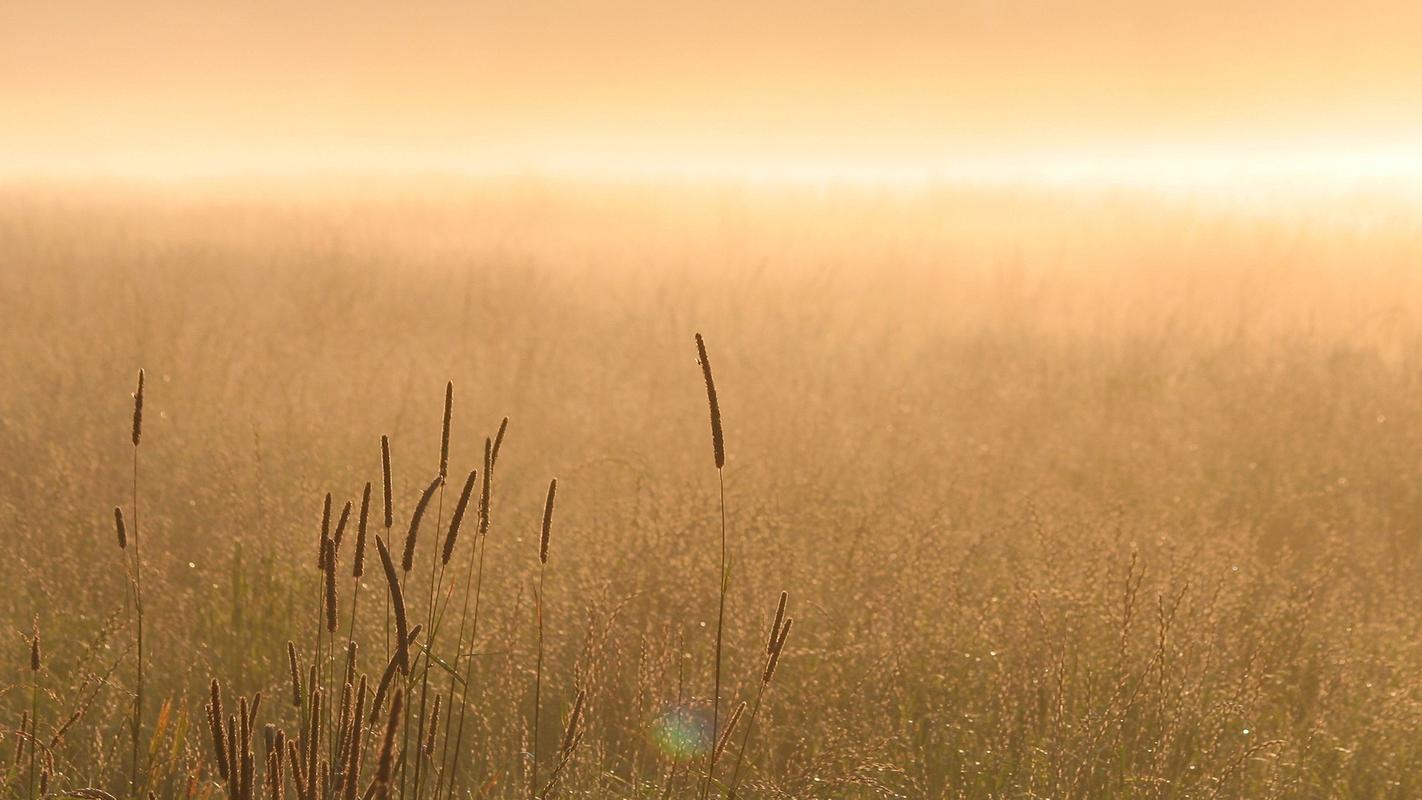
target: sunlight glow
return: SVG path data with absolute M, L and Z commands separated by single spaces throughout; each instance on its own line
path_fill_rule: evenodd
M 616 154 L 606 157 L 568 155 L 520 162 L 405 153 L 373 157 L 337 153 L 264 156 L 256 154 L 138 156 L 57 160 L 0 158 L 0 174 L 11 177 L 155 181 L 173 183 L 252 178 L 316 180 L 327 178 L 380 178 L 434 176 L 493 178 L 526 176 L 553 179 L 650 182 L 683 181 L 753 185 L 923 187 L 941 185 L 1024 186 L 1071 189 L 1128 188 L 1174 193 L 1230 194 L 1248 196 L 1293 192 L 1332 194 L 1364 190 L 1384 190 L 1408 196 L 1422 196 L 1422 148 L 1360 146 L 1320 148 L 1184 148 L 971 156 L 908 162 L 861 160 L 800 160 L 717 157 L 710 154 L 670 156 Z

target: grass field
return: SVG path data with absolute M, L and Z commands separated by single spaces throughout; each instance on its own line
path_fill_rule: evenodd
M 0 611 L 7 646 L 0 698 L 0 777 L 10 798 L 99 789 L 116 796 L 300 798 L 736 797 L 755 798 L 1409 798 L 1422 794 L 1422 233 L 1414 204 L 1359 195 L 1275 209 L 1122 191 L 807 189 L 562 184 L 521 181 L 184 187 L 13 185 L 0 192 L 0 525 L 8 555 Z M 343 725 L 347 640 L 358 642 L 351 703 L 398 652 L 377 535 L 389 543 L 411 626 L 426 627 L 378 712 Z M 725 614 L 719 625 L 722 517 L 697 332 L 706 340 L 725 429 Z M 327 492 L 332 538 L 345 501 L 354 503 L 334 568 L 336 631 L 326 629 L 326 579 L 318 565 Z M 236 769 L 219 771 L 209 722 L 214 678 L 227 715 L 260 691 L 250 728 L 218 726 Z M 792 626 L 758 705 L 780 591 Z M 478 471 L 448 567 L 438 557 L 469 471 Z M 361 586 L 350 574 L 365 483 L 373 485 Z M 381 435 L 390 437 L 393 526 L 384 522 Z M 399 564 L 420 495 L 430 485 L 409 573 Z M 559 480 L 545 568 L 539 558 L 548 482 Z M 446 381 L 452 384 L 446 485 L 438 487 Z M 402 697 L 384 782 L 379 763 L 394 692 Z M 138 369 L 146 370 L 141 444 L 132 443 Z M 710 744 L 742 701 L 748 706 L 715 759 Z M 485 450 L 509 418 L 491 485 Z M 133 735 L 140 662 L 144 676 L 136 769 Z M 437 696 L 443 709 L 428 756 L 422 746 Z M 293 704 L 288 642 L 295 647 L 301 691 Z M 296 745 L 273 759 L 272 724 Z M 117 545 L 113 508 L 125 514 L 127 548 Z M 311 727 L 313 674 L 325 709 Z

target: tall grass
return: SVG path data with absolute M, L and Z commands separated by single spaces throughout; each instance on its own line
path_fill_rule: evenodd
M 531 798 L 537 796 L 539 783 L 539 767 L 541 706 L 544 650 L 544 621 L 545 573 L 548 560 L 557 478 L 550 480 L 545 503 L 539 542 L 537 587 L 535 591 L 535 613 L 537 638 L 532 727 L 532 753 L 531 776 L 529 783 L 529 794 Z
M 714 685 L 712 699 L 712 724 L 710 733 L 706 773 L 699 796 L 707 797 L 715 777 L 716 763 L 719 756 L 721 695 L 722 683 L 723 639 L 729 576 L 727 558 L 725 493 L 724 488 L 725 452 L 721 416 L 712 370 L 702 335 L 698 332 L 695 336 L 698 359 L 703 375 L 709 408 L 713 458 L 717 473 L 720 520 L 717 616 L 713 663 Z
M 132 573 L 135 620 L 136 675 L 132 719 L 130 791 L 136 796 L 141 792 L 139 759 L 143 724 L 145 674 L 143 576 L 143 563 L 141 552 L 139 518 L 139 447 L 142 432 L 145 376 L 144 370 L 140 368 L 133 398 L 131 433 L 132 453 L 131 488 L 132 518 Z
M 447 774 L 452 797 L 458 763 L 466 756 L 459 747 L 472 671 L 466 670 L 460 706 L 461 722 L 453 751 L 446 747 L 434 763 L 442 708 L 455 705 L 459 663 L 464 654 L 463 623 L 451 658 L 441 660 L 437 648 L 445 575 L 479 471 L 470 471 L 442 546 L 430 549 L 425 624 L 411 629 L 406 595 L 413 585 L 421 523 L 437 488 L 441 496 L 448 470 L 453 393 L 451 381 L 446 386 L 438 473 L 422 492 L 412 511 L 399 569 L 383 537 L 375 536 L 396 629 L 396 650 L 379 682 L 373 702 L 372 718 L 379 713 L 382 698 L 391 690 L 391 716 L 375 765 L 375 775 L 363 791 L 357 783 L 363 765 L 358 743 L 365 737 L 365 690 L 371 676 L 357 672 L 356 612 L 354 602 L 340 681 L 335 672 L 339 617 L 336 574 L 354 503 L 346 501 L 332 528 L 333 496 L 327 491 L 323 502 L 317 562 L 317 622 L 304 699 L 295 644 L 288 638 L 286 652 L 294 702 L 304 711 L 293 733 L 274 722 L 263 725 L 271 741 L 260 787 L 256 784 L 252 738 L 262 695 L 240 698 L 236 717 L 224 714 L 220 679 L 210 679 L 208 713 L 214 769 L 232 800 L 249 800 L 258 789 L 275 799 L 290 789 L 302 800 L 327 800 L 356 793 L 363 797 L 390 795 L 398 775 L 400 796 L 439 798 Z M 532 800 L 554 796 L 583 737 L 587 692 L 578 689 L 556 762 L 546 779 L 540 768 L 546 584 L 557 479 L 548 483 L 538 541 L 538 570 L 533 599 L 535 631 L 532 728 L 526 794 Z M 713 665 L 712 732 L 706 743 L 708 764 L 700 793 L 707 795 L 715 778 L 716 764 L 747 704 L 739 703 L 723 730 L 718 727 L 722 679 L 722 644 L 728 583 L 724 491 L 722 483 L 718 616 Z M 508 418 L 504 419 L 495 438 L 485 439 L 483 480 L 479 512 L 479 539 L 487 537 L 492 499 L 492 479 Z M 719 471 L 725 463 L 717 396 L 702 337 L 695 336 L 711 412 L 715 462 Z M 372 483 L 366 481 L 358 518 L 353 573 L 359 577 Z M 32 636 L 32 688 L 31 729 L 38 721 L 39 638 Z M 767 652 L 771 657 L 761 684 L 767 684 L 784 640 L 779 613 Z M 448 690 L 429 701 L 431 667 L 436 663 L 452 677 Z M 416 714 L 402 700 L 413 692 L 415 675 L 419 674 L 420 706 Z M 283 775 L 278 739 L 295 743 L 286 754 L 291 786 Z M 29 798 L 34 800 L 36 749 L 31 732 Z M 142 377 L 136 398 L 133 442 L 137 446 L 142 394 Z M 382 439 L 382 472 L 388 485 L 388 439 Z M 480 565 L 475 577 L 475 632 L 477 628 Z M 428 634 L 418 650 L 410 650 L 422 627 Z M 125 536 L 122 513 L 115 512 L 121 544 Z M 423 780 L 427 769 L 439 777 L 430 785 Z M 332 705 L 339 684 L 341 701 Z M 405 780 L 413 761 L 413 780 Z M 466 608 L 470 584 L 466 577 Z
M 6 305 L 0 401 L 0 515 L 16 589 L 0 597 L 0 614 L 19 645 L 39 615 L 45 644 L 38 677 L 17 656 L 0 695 L 0 795 L 209 799 L 227 794 L 353 800 L 397 793 L 439 799 L 538 797 L 937 798 L 1020 797 L 1410 798 L 1422 790 L 1417 724 L 1419 553 L 1417 341 L 1416 226 L 1403 214 L 1356 231 L 1338 216 L 1290 222 L 1121 201 L 1090 208 L 998 196 L 810 200 L 820 223 L 729 194 L 632 210 L 532 192 L 450 207 L 217 204 L 126 196 L 123 203 L 0 199 L 0 296 Z M 706 333 L 735 456 L 705 481 L 706 383 L 685 371 L 689 319 Z M 437 425 L 444 468 L 467 476 L 450 520 L 432 495 L 414 538 L 401 540 L 430 481 Z M 147 366 L 141 454 L 121 421 L 130 399 L 112 384 L 123 363 Z M 548 564 L 532 559 L 550 473 L 565 483 Z M 463 387 L 447 443 L 434 407 L 451 380 Z M 382 563 L 356 575 L 363 529 Z M 327 532 L 313 537 L 328 490 Z

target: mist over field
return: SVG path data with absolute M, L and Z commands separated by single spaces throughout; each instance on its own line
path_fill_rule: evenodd
M 271 2 L 0 2 L 0 656 L 0 800 L 1408 800 L 1422 793 L 1422 104 L 1422 6 L 1412 0 L 1130 0 L 806 0 Z
M 426 511 L 405 593 L 412 621 L 426 621 L 434 563 L 467 471 L 484 469 L 484 443 L 508 416 L 484 537 L 467 519 L 440 589 L 450 598 L 429 693 L 468 710 L 457 753 L 427 756 L 422 788 L 500 798 L 529 792 L 534 681 L 539 680 L 542 791 L 578 796 L 695 796 L 706 767 L 718 611 L 719 507 L 706 395 L 692 332 L 705 335 L 724 423 L 727 583 L 720 726 L 739 702 L 755 702 L 779 592 L 795 622 L 746 742 L 736 730 L 713 786 L 749 797 L 1408 797 L 1417 791 L 1419 542 L 1418 227 L 1408 205 L 1371 197 L 1271 214 L 1149 193 L 967 188 L 907 191 L 578 184 L 523 180 L 293 189 L 23 186 L 0 198 L 5 388 L 0 393 L 0 525 L 8 534 L 11 587 L 0 602 L 15 648 L 3 712 L 11 742 L 32 700 L 22 645 L 37 620 L 44 649 L 36 716 L 51 786 L 123 788 L 130 777 L 135 615 L 112 511 L 123 507 L 133 537 L 132 384 L 140 366 L 146 377 L 139 477 L 147 691 L 139 780 L 160 796 L 221 795 L 204 708 L 216 677 L 226 702 L 262 693 L 252 746 L 260 790 L 267 722 L 294 738 L 310 705 L 292 706 L 287 641 L 311 664 L 321 631 L 327 698 L 340 698 L 347 636 L 373 688 L 390 655 L 380 562 L 370 541 L 352 630 L 350 573 L 337 576 L 337 632 L 325 633 L 319 555 L 324 494 L 334 497 L 332 519 L 371 482 L 370 537 L 392 538 L 397 563 L 417 501 L 439 466 L 444 386 L 453 383 L 447 485 Z M 454 641 L 456 611 L 477 553 L 485 551 L 479 631 Z M 381 435 L 392 443 L 393 536 L 382 522 Z M 560 481 L 546 568 L 538 560 L 547 479 Z M 566 724 L 581 692 L 581 740 L 555 778 Z M 23 794 L 28 750 L 20 737 L 7 784 Z M 376 783 L 377 717 L 358 789 Z M 543 597 L 543 665 L 538 673 L 534 597 Z M 469 698 L 444 666 L 471 662 Z M 418 712 L 419 650 L 405 700 Z

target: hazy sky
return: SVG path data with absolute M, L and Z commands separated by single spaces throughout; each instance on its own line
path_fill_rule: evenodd
M 1173 165 L 1183 173 L 1245 163 L 1422 172 L 1422 3 L 1415 0 L 1203 0 L 1058 0 L 688 2 L 625 0 L 373 3 L 362 0 L 279 2 L 0 0 L 0 172 L 198 173 L 324 169 L 437 169 L 906 176 L 990 170 L 1004 164 L 1069 170 L 1074 165 Z

